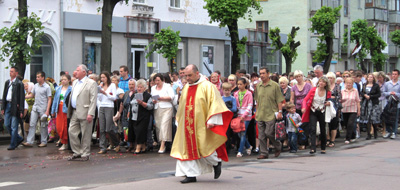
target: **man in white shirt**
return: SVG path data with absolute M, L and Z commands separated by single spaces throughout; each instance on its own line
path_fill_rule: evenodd
M 323 67 L 320 65 L 316 65 L 314 68 L 314 72 L 315 76 L 312 80 L 312 83 L 314 87 L 315 87 L 318 82 L 319 78 L 323 76 Z
M 3 95 L 3 101 L 4 101 L 2 105 L 1 114 L 4 115 L 5 122 L 4 125 L 8 130 L 11 136 L 11 141 L 10 145 L 6 150 L 14 150 L 19 144 L 23 142 L 23 138 L 18 135 L 18 128 L 19 120 L 23 118 L 24 104 L 25 101 L 24 96 L 24 86 L 21 81 L 17 77 L 18 73 L 18 69 L 15 67 L 11 67 L 10 72 L 10 78 L 12 79 L 6 81 L 4 88 Z
M 79 65 L 76 70 L 76 74 L 77 80 L 74 81 L 72 91 L 70 102 L 68 109 L 67 116 L 70 120 L 69 135 L 71 147 L 74 154 L 68 158 L 69 161 L 74 160 L 80 159 L 80 157 L 82 161 L 87 161 L 89 160 L 92 129 L 91 123 L 95 114 L 97 99 L 97 93 L 98 91 L 96 82 L 86 76 L 88 68 L 84 65 Z M 81 132 L 82 136 L 80 140 L 78 136 Z

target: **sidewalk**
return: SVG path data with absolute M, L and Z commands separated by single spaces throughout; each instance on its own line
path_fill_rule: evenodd
M 148 190 L 155 189 L 172 189 L 176 190 L 183 189 L 198 190 L 211 189 L 253 189 L 322 189 L 326 190 L 335 189 L 394 189 L 398 182 L 400 175 L 400 140 L 389 140 L 377 139 L 379 140 L 364 141 L 358 142 L 332 149 L 327 149 L 327 154 L 323 155 L 318 152 L 314 156 L 309 155 L 307 151 L 296 154 L 283 153 L 278 159 L 257 160 L 253 158 L 247 160 L 241 165 L 225 168 L 223 163 L 222 176 L 217 180 L 213 180 L 213 174 L 208 174 L 197 177 L 197 183 L 181 184 L 182 177 L 176 177 L 172 176 L 175 171 L 171 171 L 171 177 L 108 185 L 104 184 L 93 189 L 103 190 L 114 189 L 144 189 Z

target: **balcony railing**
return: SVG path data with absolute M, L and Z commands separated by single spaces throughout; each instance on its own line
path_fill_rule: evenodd
M 339 6 L 339 0 L 311 0 L 310 3 L 310 9 L 312 12 L 316 12 L 318 10 L 323 6 L 332 7 L 330 8 L 335 8 Z
M 388 9 L 374 8 L 366 8 L 365 11 L 365 18 L 368 20 L 378 21 L 382 21 L 387 22 L 388 17 L 387 10 Z
M 389 56 L 392 57 L 398 57 L 400 53 L 400 48 L 398 46 L 394 45 L 389 45 Z
M 390 11 L 389 14 L 389 23 L 394 24 L 392 23 L 396 24 L 400 24 L 400 12 L 396 11 Z

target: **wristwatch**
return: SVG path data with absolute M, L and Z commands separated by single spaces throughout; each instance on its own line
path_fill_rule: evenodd
M 279 110 L 279 113 L 282 113 L 282 110 Z

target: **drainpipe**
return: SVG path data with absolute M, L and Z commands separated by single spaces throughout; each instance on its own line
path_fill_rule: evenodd
M 63 5 L 63 0 L 60 0 L 60 59 L 61 71 L 64 71 L 64 63 L 63 56 L 64 58 L 63 54 L 64 55 L 63 51 L 64 47 L 64 22 Z

